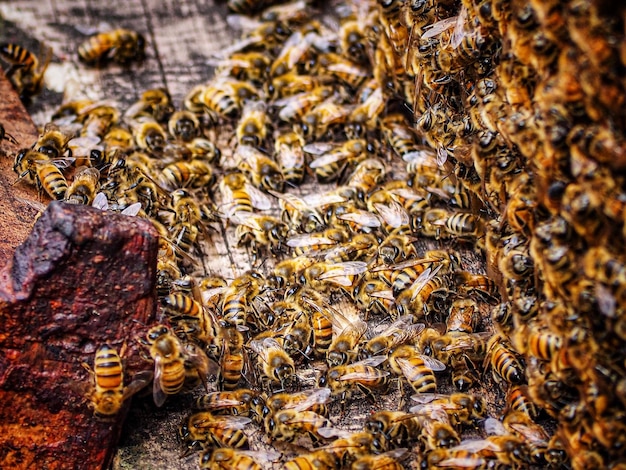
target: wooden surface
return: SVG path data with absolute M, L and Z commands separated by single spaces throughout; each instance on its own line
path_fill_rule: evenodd
M 123 109 L 139 98 L 141 92 L 149 88 L 166 87 L 178 106 L 186 92 L 195 85 L 206 82 L 213 74 L 206 61 L 240 34 L 227 30 L 225 5 L 206 0 L 138 0 L 101 2 L 94 0 L 60 0 L 43 2 L 36 0 L 20 0 L 0 5 L 3 20 L 0 24 L 0 41 L 19 42 L 37 51 L 39 42 L 53 48 L 54 57 L 46 75 L 46 90 L 28 108 L 36 124 L 40 127 L 49 120 L 54 108 L 64 101 L 83 98 L 112 101 Z M 181 457 L 181 447 L 176 438 L 177 428 L 189 411 L 193 396 L 188 394 L 167 401 L 163 408 L 157 409 L 150 398 L 135 397 L 113 465 L 114 469 L 197 469 L 197 454 Z M 85 33 L 114 27 L 127 27 L 147 36 L 147 59 L 140 64 L 133 64 L 126 68 L 113 64 L 101 69 L 89 68 L 77 62 L 76 48 L 86 37 Z M 221 275 L 229 279 L 241 274 L 253 264 L 247 252 L 234 249 L 234 229 L 230 228 L 220 234 L 212 234 L 211 243 L 207 245 L 204 272 Z M 353 400 L 340 421 L 348 429 L 357 429 L 366 415 L 377 410 L 398 408 L 397 395 L 389 394 L 374 403 L 368 400 Z M 252 447 L 258 449 L 267 448 L 266 440 L 258 431 L 251 437 Z M 474 268 L 477 262 L 476 254 L 466 252 L 469 260 L 465 268 Z M 305 386 L 312 384 L 312 370 L 304 382 Z M 300 191 L 307 193 L 313 189 L 310 183 Z M 3 168 L 11 163 L 6 157 L 2 162 Z M 270 260 L 263 268 L 272 266 Z

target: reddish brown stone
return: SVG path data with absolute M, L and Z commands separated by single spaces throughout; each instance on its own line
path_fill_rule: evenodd
M 124 357 L 126 382 L 138 371 L 149 368 L 136 341 L 154 321 L 156 301 L 154 290 L 157 247 L 157 235 L 151 224 L 143 219 L 105 212 L 89 207 L 53 202 L 36 223 L 28 239 L 16 249 L 14 257 L 0 274 L 0 468 L 106 468 L 118 438 L 125 410 L 121 411 L 116 422 L 105 422 L 95 419 L 85 396 L 85 386 L 91 379 L 81 363 L 93 364 L 95 349 L 105 342 L 118 349 L 125 343 L 128 348 Z

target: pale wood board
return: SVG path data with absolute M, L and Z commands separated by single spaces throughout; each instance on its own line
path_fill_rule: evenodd
M 123 109 L 136 100 L 145 89 L 166 86 L 178 107 L 189 89 L 210 79 L 213 72 L 206 59 L 231 43 L 240 34 L 227 29 L 225 4 L 206 0 L 133 0 L 100 2 L 96 0 L 21 0 L 0 3 L 0 41 L 21 43 L 36 50 L 38 42 L 53 49 L 54 57 L 46 77 L 47 90 L 28 107 L 36 125 L 43 126 L 49 119 L 56 106 L 69 99 L 111 100 Z M 167 402 L 163 408 L 158 409 L 151 403 L 151 397 L 136 397 L 126 424 L 126 430 L 113 465 L 114 469 L 198 469 L 197 454 L 181 458 L 181 447 L 176 438 L 177 428 L 190 408 L 193 396 L 183 395 Z M 75 48 L 87 37 L 85 33 L 124 26 L 142 33 L 148 38 L 147 57 L 143 63 L 124 68 L 114 64 L 99 69 L 89 68 L 78 62 Z M 234 232 L 232 228 L 212 234 L 210 242 L 205 244 L 205 271 L 231 279 L 253 266 L 249 254 L 235 247 Z M 376 404 L 368 400 L 354 400 L 343 415 L 334 417 L 332 422 L 340 422 L 355 430 L 370 412 L 383 409 L 398 409 L 398 393 L 385 395 Z M 481 271 L 482 262 L 476 254 L 468 250 L 465 269 Z M 267 439 L 256 429 L 250 437 L 253 449 L 267 449 Z M 306 194 L 319 186 L 309 183 L 296 191 Z M 273 263 L 269 259 L 262 268 L 269 269 Z M 311 377 L 313 368 L 302 373 Z M 485 385 L 495 390 L 491 382 Z M 492 402 L 490 411 L 495 412 Z

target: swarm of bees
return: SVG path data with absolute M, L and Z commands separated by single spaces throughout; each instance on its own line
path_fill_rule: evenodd
M 216 78 L 191 89 L 178 109 L 164 89 L 149 90 L 124 112 L 104 103 L 85 101 L 63 104 L 35 144 L 17 153 L 14 168 L 20 180 L 31 183 L 52 198 L 151 219 L 160 234 L 157 283 L 162 322 L 138 339 L 154 362 L 152 386 L 155 405 L 201 382 L 208 389 L 178 432 L 188 451 L 198 450 L 200 468 L 259 468 L 282 461 L 285 468 L 402 468 L 410 460 L 421 468 L 602 468 L 624 464 L 626 385 L 623 314 L 625 201 L 621 172 L 624 168 L 624 17 L 607 17 L 600 2 L 438 1 L 363 0 L 337 4 L 333 21 L 320 21 L 303 1 L 267 8 L 255 18 L 255 26 L 214 61 Z M 96 351 L 91 399 L 97 417 L 110 417 L 149 378 L 141 375 L 125 386 L 120 358 L 109 345 Z M 204 247 L 225 230 L 250 257 L 255 268 L 226 279 L 203 272 Z M 371 399 L 399 389 L 402 410 L 380 410 L 348 429 L 329 409 L 344 412 L 358 397 Z M 262 430 L 283 452 L 249 451 L 248 426 Z M 487 273 L 470 272 L 466 258 L 473 251 L 485 257 Z M 231 1 L 234 12 L 261 11 L 267 2 Z M 484 383 L 494 384 L 496 404 L 475 392 Z M 292 189 L 315 178 L 319 191 L 305 195 Z M 290 442 L 309 449 L 288 461 Z

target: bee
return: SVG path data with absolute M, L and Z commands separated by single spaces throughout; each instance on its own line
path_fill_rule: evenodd
M 146 118 L 136 124 L 133 129 L 134 138 L 139 148 L 146 150 L 155 155 L 162 155 L 167 139 L 166 133 L 158 122 L 149 118 Z
M 114 61 L 120 64 L 125 65 L 133 61 L 142 61 L 145 57 L 145 39 L 143 35 L 131 30 L 119 28 L 114 30 L 97 34 L 92 36 L 78 47 L 78 55 L 80 60 L 88 65 L 96 65 L 103 64 L 109 61 Z
M 376 336 L 368 340 L 361 348 L 361 354 L 365 357 L 370 357 L 380 355 L 390 354 L 396 348 L 404 344 L 411 343 L 416 340 L 425 327 L 425 325 L 420 323 L 413 323 L 413 319 L 411 315 L 407 315 L 399 318 L 388 327 Z
M 163 186 L 170 189 L 183 188 L 204 188 L 210 186 L 214 179 L 213 169 L 210 164 L 202 160 L 196 159 L 188 161 L 178 161 L 165 166 L 162 171 L 162 176 Z
M 440 209 L 431 209 L 425 212 L 424 221 L 434 226 L 434 236 L 438 239 L 442 237 L 452 237 L 458 239 L 481 239 L 484 235 L 484 224 L 481 218 L 476 216 L 472 213 L 460 212 L 449 213 L 448 211 Z M 431 228 L 424 232 L 424 234 L 431 237 Z M 441 228 L 445 231 L 445 235 L 440 232 Z
M 317 208 L 307 202 L 306 200 L 292 194 L 268 191 L 273 195 L 279 199 L 279 203 L 281 210 L 281 219 L 291 227 L 295 228 L 300 232 L 309 233 L 323 230 L 325 226 L 324 220 Z
M 252 182 L 257 188 L 282 192 L 284 185 L 284 178 L 279 166 L 276 162 L 255 148 L 247 145 L 239 145 L 235 152 L 235 157 L 239 162 L 239 166 L 250 178 Z
M 143 343 L 149 346 L 151 356 L 155 364 L 155 368 L 153 384 L 153 396 L 155 404 L 159 407 L 163 405 L 168 395 L 176 394 L 181 391 L 188 376 L 192 376 L 191 369 L 195 372 L 196 377 L 200 377 L 205 382 L 208 375 L 217 373 L 218 368 L 216 364 L 207 357 L 205 353 L 196 347 L 190 348 L 191 345 L 184 346 L 168 327 L 161 325 L 157 325 L 149 330 Z
M 263 414 L 274 414 L 281 410 L 311 411 L 316 413 L 321 416 L 327 416 L 328 412 L 326 405 L 330 399 L 331 391 L 327 388 L 314 388 L 299 392 L 291 393 L 278 393 L 273 395 L 266 400 L 267 411 Z
M 158 122 L 162 122 L 168 119 L 170 115 L 174 112 L 174 107 L 169 92 L 164 88 L 149 89 L 143 92 L 139 100 L 132 104 L 127 110 L 124 115 L 125 121 L 134 121 L 141 117 L 147 117 L 152 118 Z
M 402 458 L 406 455 L 407 450 L 403 448 L 395 449 L 376 455 L 368 455 L 360 457 L 352 463 L 352 469 L 363 470 L 401 470 L 405 467 L 397 460 Z
M 434 409 L 424 413 L 417 411 L 418 416 L 422 417 L 422 430 L 419 438 L 423 449 L 428 449 L 449 448 L 460 444 L 460 439 L 458 434 L 452 426 L 448 415 L 444 410 L 438 409 Z
M 430 250 L 425 253 L 424 258 L 410 258 L 399 263 L 381 267 L 375 269 L 383 279 L 392 286 L 393 293 L 395 297 L 399 296 L 401 292 L 411 287 L 422 274 L 428 269 L 433 269 L 441 265 L 442 274 L 455 269 L 460 261 L 457 255 L 451 252 L 447 252 L 442 250 Z
M 479 321 L 479 312 L 477 303 L 471 299 L 457 299 L 452 303 L 446 323 L 446 332 L 448 333 L 452 332 L 473 333 Z
M 378 315 L 388 315 L 393 311 L 394 305 L 394 299 L 392 293 L 385 282 L 377 278 L 373 278 L 366 274 L 354 291 L 353 295 L 355 299 L 365 310 L 366 320 L 371 312 Z
M 244 174 L 240 172 L 234 172 L 225 174 L 220 182 L 219 187 L 224 202 L 223 204 L 225 208 L 224 213 L 225 217 L 232 217 L 240 214 L 253 213 L 255 208 L 261 210 L 266 210 L 270 208 L 272 203 L 269 197 L 252 185 Z
M 77 171 L 71 184 L 68 188 L 65 194 L 65 201 L 72 204 L 76 204 L 91 205 L 98 190 L 98 184 L 100 176 L 100 172 L 95 167 L 80 167 Z
M 279 253 L 286 237 L 287 231 L 287 226 L 283 222 L 276 218 L 271 216 L 251 215 L 245 217 L 237 217 L 239 224 L 236 230 L 236 235 L 239 246 L 252 246 L 253 258 L 256 258 L 262 247 L 269 247 L 272 252 Z
M 455 275 L 455 279 L 461 293 L 468 294 L 477 294 L 482 299 L 492 303 L 499 298 L 499 292 L 497 283 L 492 279 L 485 275 L 479 274 L 472 274 L 466 271 L 458 271 Z
M 242 334 L 235 326 L 224 321 L 220 323 L 219 334 L 217 340 L 217 344 L 221 343 L 219 384 L 221 389 L 228 391 L 233 391 L 238 389 L 238 385 L 242 376 L 245 363 L 244 348 L 243 350 L 244 339 Z
M 533 422 L 528 415 L 520 411 L 511 411 L 505 415 L 503 422 L 504 428 L 511 433 L 521 438 L 528 447 L 530 455 L 531 462 L 536 465 L 541 465 L 546 463 L 546 454 L 548 450 L 549 437 L 545 430 L 539 425 Z
M 243 470 L 262 470 L 261 463 L 277 461 L 280 456 L 279 453 L 272 451 L 247 451 L 229 448 L 211 448 L 203 451 L 200 455 L 200 468 L 204 468 L 212 470 L 222 469 L 226 470 L 235 468 Z
M 377 366 L 381 365 L 387 358 L 384 356 L 374 356 L 354 363 L 332 367 L 319 379 L 318 386 L 323 387 L 328 386 L 331 390 L 332 395 L 340 395 L 343 404 L 348 395 L 353 389 L 357 389 L 371 396 L 371 390 L 378 389 L 378 390 L 386 388 L 388 381 L 389 372 L 378 369 Z
M 333 209 L 327 213 L 328 224 L 331 226 L 336 225 L 343 224 L 347 225 L 352 233 L 356 233 L 361 232 L 370 233 L 381 226 L 381 219 L 375 214 L 373 214 L 366 210 L 357 208 L 355 204 L 350 203 L 336 205 Z
M 104 420 L 111 419 L 119 412 L 124 402 L 130 397 L 148 384 L 151 378 L 144 373 L 139 373 L 128 386 L 124 386 L 124 374 L 122 361 L 117 351 L 107 343 L 98 347 L 95 354 L 93 371 L 87 364 L 83 364 L 93 378 L 95 384 L 89 396 L 96 418 Z
M 23 149 L 16 156 L 13 169 L 18 175 L 18 180 L 24 178 L 35 184 L 39 192 L 43 191 L 53 199 L 60 200 L 64 200 L 68 187 L 67 180 L 59 168 L 52 162 L 47 155 L 33 150 Z
M 4 43 L 0 45 L 0 57 L 11 65 L 5 72 L 8 79 L 23 99 L 27 99 L 35 95 L 41 91 L 44 83 L 44 75 L 47 68 L 52 57 L 52 50 L 48 49 L 44 60 L 40 62 L 39 58 L 35 54 L 24 47 L 13 43 Z
M 451 422 L 454 426 L 465 425 L 471 425 L 475 422 L 485 418 L 487 411 L 486 402 L 484 398 L 479 396 L 463 393 L 454 393 L 450 395 L 441 395 L 434 393 L 421 394 L 413 395 L 412 399 L 420 404 L 415 406 L 410 409 L 411 412 L 421 414 L 429 414 L 439 410 L 445 412 Z
M 295 378 L 295 368 L 293 359 L 287 353 L 281 345 L 273 338 L 265 338 L 261 340 L 254 340 L 249 343 L 249 348 L 257 354 L 257 361 L 258 367 L 270 384 L 278 382 L 284 390 L 284 386 Z
M 224 78 L 215 80 L 208 86 L 203 86 L 198 90 L 192 89 L 185 100 L 185 105 L 188 110 L 193 112 L 197 109 L 197 105 L 192 101 L 196 100 L 208 113 L 214 123 L 220 118 L 233 119 L 239 115 L 245 102 L 258 97 L 258 93 L 254 87 L 246 82 Z M 194 92 L 198 96 L 195 98 L 191 97 Z
M 301 410 L 296 407 L 295 409 L 282 409 L 274 413 L 269 415 L 266 421 L 266 428 L 272 437 L 279 440 L 291 442 L 301 435 L 308 435 L 315 444 L 323 437 L 319 433 L 319 429 L 330 426 L 330 421 L 326 418 L 313 411 L 307 410 Z
M 318 232 L 298 235 L 289 238 L 286 243 L 290 247 L 294 248 L 294 251 L 297 256 L 313 254 L 318 251 L 338 245 L 348 240 L 348 234 L 345 229 L 331 227 L 322 232 Z
M 367 419 L 364 425 L 364 430 L 368 432 L 376 438 L 383 449 L 391 447 L 399 447 L 407 445 L 417 438 L 421 431 L 421 423 L 416 414 L 399 411 L 392 411 L 379 411 L 371 414 Z
M 510 384 L 518 384 L 525 380 L 524 369 L 521 363 L 508 340 L 500 335 L 494 335 L 489 341 L 487 345 L 487 356 L 485 357 L 484 366 L 491 366 L 495 378 L 503 379 Z
M 351 240 L 329 249 L 324 255 L 324 259 L 327 261 L 339 262 L 348 261 L 354 261 L 363 259 L 367 260 L 373 257 L 373 252 L 378 245 L 378 242 L 376 236 L 370 233 L 357 233 Z
M 195 114 L 187 110 L 183 110 L 175 112 L 171 115 L 168 121 L 168 131 L 174 138 L 183 142 L 192 142 L 198 135 L 200 131 L 200 122 Z
M 239 277 L 233 280 L 223 296 L 221 309 L 222 315 L 222 320 L 227 323 L 239 327 L 244 327 L 247 322 L 248 315 L 250 308 L 250 301 L 259 294 L 261 287 L 260 283 L 261 279 L 259 274 L 254 272 L 250 272 Z
M 327 290 L 332 287 L 339 287 L 351 295 L 351 289 L 357 286 L 357 276 L 363 273 L 367 270 L 367 264 L 362 261 L 352 261 L 335 263 L 331 262 L 323 261 L 311 265 L 304 270 L 300 280 L 301 285 L 306 285 L 314 289 Z
M 262 146 L 266 140 L 269 124 L 269 118 L 266 109 L 265 103 L 261 101 L 250 101 L 243 106 L 242 115 L 237 126 L 236 131 L 237 142 L 241 145 L 247 145 L 258 148 Z
M 301 122 L 294 125 L 294 130 L 301 135 L 308 141 L 320 139 L 326 135 L 331 130 L 333 126 L 341 126 L 345 124 L 350 114 L 351 110 L 349 106 L 337 103 L 333 96 L 316 105 L 303 116 Z
M 221 151 L 213 142 L 203 137 L 197 137 L 186 143 L 186 147 L 191 153 L 191 158 L 203 160 L 209 163 L 213 163 L 217 161 L 221 158 Z
M 404 344 L 394 349 L 389 356 L 389 364 L 393 371 L 401 377 L 405 378 L 414 390 L 418 393 L 432 393 L 436 392 L 437 386 L 437 381 L 434 372 L 445 370 L 446 366 L 438 360 L 420 353 L 416 347 Z
M 178 292 L 172 293 L 162 298 L 161 302 L 166 312 L 169 321 L 178 336 L 193 340 L 198 341 L 202 344 L 210 344 L 216 335 L 216 327 L 215 322 L 204 308 L 202 304 L 190 296 L 183 293 Z
M 333 470 L 337 468 L 337 463 L 335 458 L 331 453 L 324 449 L 320 449 L 313 452 L 301 454 L 299 456 L 289 460 L 284 463 L 285 470 L 310 470 L 314 469 L 319 470 Z
M 251 419 L 243 416 L 221 415 L 215 415 L 208 411 L 203 411 L 192 414 L 179 428 L 179 436 L 182 442 L 186 443 L 189 447 L 193 447 L 198 443 L 203 443 L 208 446 L 221 448 L 225 447 L 237 449 L 247 449 L 249 446 L 248 437 L 243 433 L 243 429 L 251 423 Z
M 406 162 L 416 161 L 436 163 L 436 153 L 431 149 L 423 146 L 415 130 L 409 126 L 404 116 L 399 114 L 389 114 L 381 120 L 381 126 L 383 134 L 388 144 L 399 157 Z M 414 173 L 413 168 L 407 168 L 408 173 Z
M 296 353 L 300 353 L 306 360 L 311 352 L 313 341 L 313 332 L 308 314 L 301 310 L 296 310 L 290 322 L 284 324 L 279 328 L 279 332 L 282 338 L 282 344 L 288 354 L 292 356 Z
M 305 171 L 305 159 L 303 149 L 304 141 L 296 132 L 287 132 L 276 136 L 275 143 L 275 158 L 279 166 L 285 182 L 290 185 L 297 185 L 303 182 Z
M 321 142 L 308 144 L 303 147 L 304 152 L 317 156 L 308 166 L 314 170 L 319 181 L 323 183 L 328 183 L 334 181 L 343 173 L 347 166 L 351 165 L 365 159 L 368 152 L 373 153 L 373 147 L 362 139 L 353 139 L 345 142 L 339 145 L 335 145 Z
M 311 289 L 303 289 L 300 295 L 303 303 L 303 307 L 310 313 L 312 332 L 313 330 L 313 347 L 316 355 L 325 357 L 332 342 L 333 334 L 333 325 L 327 314 L 317 307 L 322 301 L 317 292 Z
M 537 418 L 539 411 L 537 407 L 530 397 L 527 385 L 516 385 L 514 386 L 510 386 L 507 392 L 505 402 L 506 400 L 506 408 L 507 412 L 512 411 L 519 411 L 527 414 L 530 418 L 534 420 Z
M 379 117 L 382 113 L 385 107 L 385 99 L 383 91 L 381 87 L 377 87 L 363 102 L 357 105 L 351 113 L 348 119 L 348 130 L 347 135 L 362 136 L 367 135 L 368 132 L 372 132 L 377 128 Z
M 398 294 L 396 298 L 396 311 L 399 316 L 410 313 L 419 318 L 431 313 L 428 303 L 435 292 L 440 292 L 445 291 L 447 282 L 445 278 L 437 275 L 442 266 L 441 264 L 432 269 L 428 267 L 420 274 L 413 284 Z
M 355 189 L 357 197 L 360 201 L 365 201 L 368 194 L 378 186 L 383 179 L 386 173 L 386 167 L 379 159 L 369 158 L 360 162 L 348 179 L 346 185 Z
M 218 391 L 208 393 L 197 398 L 195 402 L 195 409 L 203 411 L 211 411 L 215 413 L 220 413 L 243 416 L 248 416 L 258 394 L 251 390 L 245 388 L 241 388 L 236 390 Z
M 336 53 L 331 52 L 327 52 L 318 57 L 316 65 L 316 69 L 319 73 L 329 75 L 342 83 L 356 91 L 370 75 L 366 68 Z

